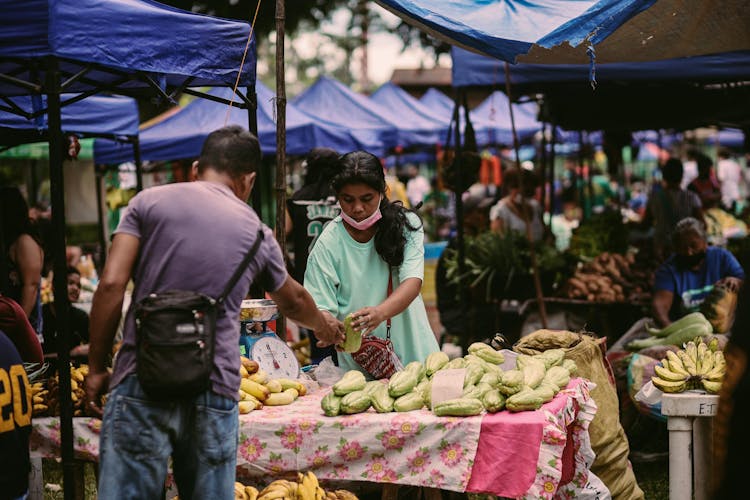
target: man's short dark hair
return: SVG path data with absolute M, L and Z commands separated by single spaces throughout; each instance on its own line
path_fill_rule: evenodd
M 234 178 L 257 171 L 261 158 L 260 144 L 256 136 L 241 126 L 233 125 L 221 128 L 210 133 L 205 140 L 198 162 L 198 171 L 202 172 L 207 168 L 225 173 Z
M 72 266 L 68 266 L 67 269 L 67 275 L 74 274 L 81 275 L 81 272 L 76 267 Z
M 662 169 L 662 174 L 665 181 L 671 184 L 679 184 L 682 180 L 684 170 L 682 162 L 676 158 L 669 158 L 666 162 Z

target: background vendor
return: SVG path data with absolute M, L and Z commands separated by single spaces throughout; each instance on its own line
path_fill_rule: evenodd
M 686 314 L 697 310 L 714 285 L 722 284 L 737 293 L 746 275 L 737 260 L 728 250 L 720 247 L 708 246 L 705 230 L 701 222 L 694 218 L 688 217 L 681 220 L 673 231 L 672 238 L 675 251 L 656 271 L 652 305 L 654 317 L 661 326 L 667 326 L 673 321 Z

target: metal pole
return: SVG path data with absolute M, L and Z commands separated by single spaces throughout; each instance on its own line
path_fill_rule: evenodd
M 136 174 L 136 186 L 137 192 L 141 192 L 143 188 L 142 169 L 142 162 L 138 136 L 135 136 L 132 141 L 133 151 L 135 164 Z
M 100 255 L 99 264 L 101 269 L 103 269 L 107 253 L 107 244 L 106 229 L 103 211 L 102 180 L 103 179 L 102 170 L 103 166 L 98 165 L 94 165 L 96 197 L 97 201 L 97 217 L 99 228 L 99 235 Z
M 553 210 L 555 200 L 555 192 L 554 188 L 555 176 L 555 146 L 557 137 L 556 132 L 556 124 L 551 123 L 551 140 L 549 156 L 549 183 L 551 188 L 550 193 L 550 204 Z M 550 218 L 550 230 L 551 228 L 551 216 Z
M 551 202 L 548 206 L 548 201 L 550 200 L 550 196 L 548 196 L 547 169 L 547 124 L 543 122 L 542 125 L 542 132 L 540 158 L 542 185 L 543 186 L 542 193 L 542 208 L 543 212 L 548 210 L 550 223 L 551 225 L 552 209 Z M 549 185 L 550 192 L 553 186 Z
M 61 126 L 61 114 L 59 81 L 60 77 L 55 60 L 50 59 L 50 64 L 46 76 L 46 88 L 48 108 L 50 185 L 52 209 L 52 247 L 54 265 L 53 286 L 58 333 L 57 364 L 59 383 L 61 453 L 63 466 L 64 498 L 68 500 L 75 498 L 73 436 L 69 346 L 70 333 L 69 322 L 69 303 L 67 293 L 67 270 L 65 226 L 63 159 L 63 140 Z
M 276 157 L 276 222 L 275 226 L 276 238 L 282 251 L 282 255 L 286 255 L 286 233 L 285 229 L 286 221 L 285 217 L 286 211 L 286 160 L 285 156 L 286 140 L 285 128 L 286 124 L 286 104 L 284 55 L 285 27 L 285 0 L 276 0 L 276 114 L 277 118 L 276 127 L 276 138 L 277 142 Z M 281 316 L 277 319 L 277 333 L 282 339 L 286 340 L 286 322 L 285 317 Z
M 465 272 L 465 255 L 464 240 L 462 191 L 461 159 L 462 153 L 460 124 L 460 107 L 461 97 L 463 90 L 458 88 L 456 91 L 454 109 L 454 118 L 455 128 L 454 132 L 455 142 L 454 149 L 455 183 L 454 187 L 458 253 L 458 268 L 459 276 L 463 276 Z M 465 303 L 465 294 L 459 293 L 462 308 L 463 310 Z
M 520 164 L 519 151 L 520 147 L 516 128 L 515 124 L 511 89 L 509 64 L 505 62 L 505 80 L 506 92 L 509 102 L 509 108 L 515 156 L 515 165 L 519 173 L 519 190 L 521 191 L 522 201 L 521 213 L 523 217 L 526 229 L 526 234 L 529 245 L 529 251 L 538 307 L 543 328 L 547 329 L 547 318 L 537 259 L 531 231 L 531 223 L 525 205 L 525 201 L 523 181 L 523 174 Z
M 262 203 L 263 199 L 261 191 L 262 183 L 264 180 L 262 173 L 262 168 L 259 167 L 254 188 L 251 194 L 251 204 L 254 210 L 262 221 L 263 220 L 262 211 Z M 248 125 L 249 131 L 257 137 L 258 133 L 257 124 L 257 95 L 254 89 L 249 87 L 246 90 L 246 94 L 250 101 L 254 103 L 254 107 L 248 106 L 247 110 L 248 114 Z

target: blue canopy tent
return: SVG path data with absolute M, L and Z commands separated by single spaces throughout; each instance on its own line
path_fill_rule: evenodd
M 435 143 L 444 142 L 448 129 L 450 118 L 446 119 L 445 115 L 426 106 L 400 87 L 388 81 L 369 97 L 372 101 L 389 110 L 398 114 L 400 121 L 399 129 L 418 130 L 435 130 Z
M 432 87 L 425 92 L 425 94 L 418 100 L 428 107 L 435 113 L 439 113 L 441 116 L 450 118 L 450 116 L 453 110 L 453 100 L 442 92 Z
M 510 118 L 510 101 L 502 91 L 495 91 L 469 113 L 476 132 L 478 144 L 513 145 L 513 133 Z M 538 110 L 536 104 L 531 102 L 523 104 L 514 104 L 515 125 L 519 141 L 524 142 L 530 141 L 536 133 L 541 131 L 542 125 L 537 119 Z
M 438 120 L 411 112 L 405 113 L 382 106 L 365 96 L 352 91 L 341 83 L 326 77 L 321 77 L 292 102 L 299 110 L 325 123 L 348 128 L 361 147 L 379 156 L 383 156 L 390 150 L 396 147 L 408 148 L 413 147 L 432 147 L 442 140 L 440 136 L 445 126 Z
M 47 109 L 39 112 L 48 116 L 51 199 L 52 208 L 54 278 L 53 286 L 60 330 L 58 355 L 61 366 L 68 365 L 69 313 L 66 277 L 64 196 L 63 191 L 61 107 L 103 91 L 126 95 L 147 94 L 169 99 L 191 85 L 239 86 L 253 88 L 255 80 L 254 41 L 248 46 L 250 55 L 240 74 L 238 69 L 250 34 L 250 24 L 193 14 L 146 0 L 124 0 L 105 2 L 98 0 L 0 0 L 0 100 L 0 110 L 18 113 L 8 97 L 24 95 L 47 96 Z M 60 369 L 61 442 L 65 500 L 74 499 L 72 411 L 69 371 Z M 239 106 L 253 108 L 254 95 L 239 95 Z M 249 116 L 250 128 L 255 131 L 255 115 L 252 110 Z M 79 93 L 75 98 L 61 100 L 62 93 Z
M 164 120 L 157 119 L 155 124 L 142 129 L 140 133 L 141 154 L 144 160 L 151 161 L 169 160 L 181 158 L 197 158 L 205 138 L 209 133 L 223 126 L 227 110 L 225 105 L 213 101 L 197 99 L 177 111 L 168 111 Z M 288 104 L 286 108 L 286 152 L 295 155 L 305 154 L 315 147 L 329 147 L 339 151 L 348 151 L 356 148 L 356 143 L 347 130 L 341 127 L 322 124 L 296 109 L 294 105 Z M 258 81 L 256 88 L 258 99 L 258 135 L 264 155 L 273 154 L 276 148 L 276 126 L 274 122 L 273 92 Z M 110 140 L 96 140 L 94 146 L 94 158 L 97 163 L 120 163 L 132 160 L 131 151 Z M 230 112 L 228 123 L 248 127 L 248 114 L 234 107 Z M 227 100 L 231 95 L 231 88 L 213 88 L 206 94 Z
M 747 146 L 749 142 L 748 141 L 747 131 L 744 132 L 740 129 L 729 128 L 720 130 L 717 134 L 717 143 L 722 146 L 740 150 L 744 149 L 745 153 L 749 152 L 750 150 Z

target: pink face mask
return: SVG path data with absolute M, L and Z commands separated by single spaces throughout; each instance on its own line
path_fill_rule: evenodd
M 348 215 L 342 210 L 340 215 L 345 222 L 354 228 L 358 230 L 366 230 L 373 226 L 377 222 L 383 217 L 380 210 L 380 201 L 378 207 L 371 215 L 361 221 L 357 221 Z M 382 196 L 380 200 L 382 202 Z

